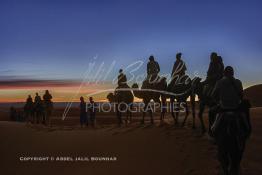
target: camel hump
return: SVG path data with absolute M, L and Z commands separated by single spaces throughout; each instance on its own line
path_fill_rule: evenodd
M 189 92 L 189 91 L 191 88 L 191 82 L 192 82 L 189 76 L 187 75 L 183 75 L 185 76 L 177 77 L 173 78 L 169 84 L 167 89 L 168 89 L 169 92 L 172 92 L 178 94 L 183 94 Z
M 163 79 L 164 78 L 157 75 L 155 76 L 150 76 L 148 77 L 143 81 L 141 89 L 160 89 L 158 88 L 159 84 L 161 84 Z

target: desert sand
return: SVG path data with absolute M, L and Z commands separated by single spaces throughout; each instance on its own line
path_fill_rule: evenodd
M 0 158 L 1 171 L 3 175 L 16 174 L 20 175 L 27 174 L 93 174 L 97 175 L 104 174 L 115 174 L 128 175 L 143 174 L 157 175 L 161 174 L 166 175 L 170 174 L 175 175 L 185 174 L 196 175 L 214 175 L 219 174 L 220 169 L 219 164 L 216 158 L 216 146 L 210 141 L 206 135 L 202 136 L 199 127 L 193 131 L 191 128 L 191 116 L 185 127 L 174 127 L 171 123 L 172 121 L 170 115 L 168 115 L 163 126 L 159 126 L 157 121 L 152 127 L 148 124 L 141 126 L 137 121 L 130 125 L 119 128 L 114 123 L 110 123 L 103 124 L 98 122 L 97 128 L 80 128 L 76 122 L 75 125 L 57 125 L 50 128 L 38 125 L 5 121 L 0 121 L 0 136 L 1 140 L 0 149 L 1 160 Z M 253 134 L 248 142 L 242 165 L 242 175 L 258 175 L 262 174 L 262 158 L 261 154 L 262 150 L 262 141 L 261 137 L 262 129 L 262 108 L 254 108 L 252 111 Z M 61 161 L 48 161 L 44 162 L 34 161 L 19 161 L 20 157 L 28 157 L 31 156 L 57 156 L 70 157 L 74 158 L 78 156 L 83 157 L 116 157 L 117 161 L 69 161 L 65 162 Z M 154 117 L 159 118 L 158 113 Z M 113 115 L 111 120 L 115 120 Z

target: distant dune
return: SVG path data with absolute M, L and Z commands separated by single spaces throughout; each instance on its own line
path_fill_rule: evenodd
M 257 84 L 259 85 L 255 85 L 248 88 L 244 90 L 244 94 L 245 98 L 249 99 L 251 101 L 252 107 L 262 107 L 262 84 Z

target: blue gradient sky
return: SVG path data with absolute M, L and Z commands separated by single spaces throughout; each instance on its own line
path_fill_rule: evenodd
M 154 54 L 161 67 L 161 73 L 170 73 L 175 59 L 175 55 L 178 51 L 183 53 L 184 59 L 187 65 L 189 74 L 198 71 L 200 75 L 204 77 L 209 63 L 209 55 L 211 51 L 216 51 L 223 57 L 225 65 L 231 65 L 235 67 L 237 77 L 243 81 L 245 86 L 261 83 L 262 66 L 262 21 L 262 1 L 248 0 L 244 1 L 238 0 L 176 0 L 170 1 L 160 0 L 156 1 L 130 0 L 88 0 L 84 1 L 72 0 L 33 0 L 0 0 L 0 80 L 13 79 L 71 79 L 81 79 L 81 75 L 95 55 L 97 57 L 96 61 L 97 65 L 104 61 L 108 65 L 115 59 L 116 64 L 108 79 L 109 81 L 115 75 L 120 67 L 124 67 L 138 60 L 146 61 L 150 54 Z M 137 73 L 145 72 L 145 64 Z

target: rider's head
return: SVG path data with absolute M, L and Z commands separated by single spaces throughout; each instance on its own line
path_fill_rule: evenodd
M 82 103 L 84 100 L 84 99 L 81 95 L 80 100 Z
M 216 52 L 212 52 L 210 56 L 210 60 L 213 61 L 215 61 L 217 58 L 217 53 Z
M 38 96 L 38 93 L 36 93 L 36 96 Z
M 177 53 L 176 55 L 176 59 L 179 60 L 181 59 L 182 53 Z
M 224 71 L 224 75 L 227 77 L 234 77 L 234 71 L 233 67 L 229 66 L 227 66 Z
M 152 54 L 149 58 L 149 61 L 154 61 L 154 56 Z
M 217 56 L 217 60 L 219 63 L 223 63 L 223 58 L 221 56 Z
M 119 73 L 122 73 L 123 71 L 123 69 L 121 69 L 120 68 Z
M 93 97 L 89 97 L 89 100 L 90 102 L 93 101 Z
M 44 92 L 47 94 L 49 94 L 49 91 L 47 90 Z

